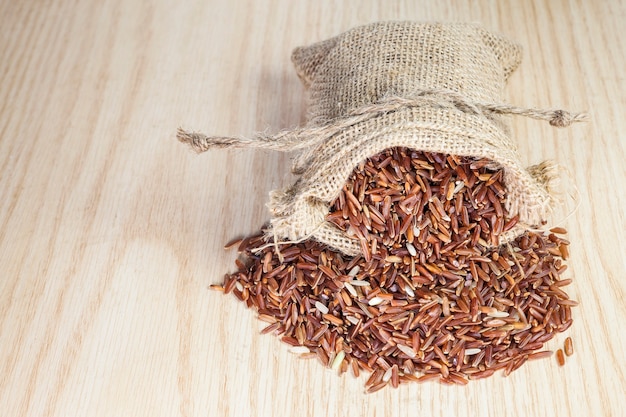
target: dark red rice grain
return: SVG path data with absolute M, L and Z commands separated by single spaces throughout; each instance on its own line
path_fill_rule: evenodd
M 324 366 L 331 366 L 343 373 L 350 367 L 356 377 L 363 371 L 371 373 L 366 385 L 367 392 L 375 392 L 388 385 L 435 379 L 445 383 L 465 384 L 470 380 L 488 377 L 501 368 L 507 376 L 528 360 L 548 357 L 552 352 L 538 350 L 557 333 L 565 331 L 572 324 L 571 307 L 578 305 L 561 289 L 572 281 L 560 277 L 566 268 L 562 262 L 569 254 L 563 228 L 554 228 L 550 234 L 528 232 L 505 245 L 500 245 L 500 234 L 515 226 L 518 217 L 509 218 L 504 210 L 505 196 L 502 171 L 490 161 L 393 148 L 371 158 L 355 170 L 331 208 L 328 220 L 362 243 L 363 256 L 350 258 L 313 241 L 280 245 L 282 263 L 274 247 L 260 235 L 243 239 L 238 247 L 245 259 L 237 261 L 238 271 L 225 278 L 223 289 L 258 310 L 259 318 L 268 323 L 261 333 L 274 333 L 289 345 L 309 348 L 304 357 L 316 356 Z M 556 357 L 561 366 L 564 362 L 563 351 L 559 349 Z

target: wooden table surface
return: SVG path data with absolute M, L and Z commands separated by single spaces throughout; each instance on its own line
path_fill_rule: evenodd
M 626 5 L 623 1 L 242 1 L 104 0 L 100 1 L 0 1 L 0 416 L 393 416 L 626 416 L 626 296 L 626 119 L 625 115 Z M 363 380 L 323 369 L 317 361 L 300 360 L 273 336 L 259 334 L 262 324 L 236 298 L 207 289 L 233 269 L 234 251 L 224 251 L 223 244 L 231 238 L 258 230 L 269 217 L 265 204 L 268 192 L 291 181 L 289 155 L 253 150 L 214 151 L 198 156 L 175 140 L 176 127 L 182 126 L 210 133 L 242 136 L 294 126 L 304 122 L 305 94 L 289 59 L 292 48 L 325 39 L 354 26 L 378 20 L 401 20 L 474 21 L 523 44 L 524 62 L 510 80 L 507 99 L 515 105 L 588 110 L 592 121 L 565 129 L 522 118 L 513 118 L 513 132 L 526 164 L 552 158 L 564 167 L 564 207 L 552 219 L 570 230 L 571 254 L 567 276 L 575 280 L 567 291 L 580 302 L 572 328 L 549 342 L 547 348 L 557 350 L 568 335 L 574 339 L 575 353 L 562 368 L 553 358 L 529 363 L 506 378 L 499 375 L 461 387 L 428 383 L 364 394 Z

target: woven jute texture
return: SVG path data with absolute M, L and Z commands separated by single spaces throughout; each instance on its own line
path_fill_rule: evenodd
M 523 231 L 524 226 L 531 227 L 545 220 L 556 201 L 551 187 L 555 166 L 546 162 L 525 169 L 511 137 L 506 114 L 515 114 L 547 120 L 554 126 L 566 126 L 585 117 L 580 114 L 519 108 L 503 104 L 503 89 L 509 76 L 520 64 L 521 47 L 476 25 L 460 24 L 399 22 L 382 22 L 355 28 L 328 40 L 294 50 L 292 59 L 299 76 L 309 90 L 309 108 L 306 126 L 272 135 L 260 135 L 252 139 L 211 137 L 179 130 L 179 139 L 200 151 L 215 147 L 255 147 L 297 152 L 292 170 L 301 176 L 289 187 L 271 192 L 268 206 L 272 214 L 269 232 L 275 241 L 296 241 L 312 238 L 351 256 L 360 253 L 360 244 L 325 220 L 331 203 L 336 198 L 352 171 L 365 159 L 388 148 L 402 146 L 424 151 L 490 159 L 503 170 L 506 190 L 506 208 L 510 216 L 519 215 L 519 226 L 501 240 L 505 242 Z

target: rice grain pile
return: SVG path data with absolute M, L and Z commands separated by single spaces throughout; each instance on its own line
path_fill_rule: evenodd
M 315 357 L 324 365 L 343 373 L 350 368 L 356 377 L 364 371 L 370 374 L 365 387 L 370 393 L 389 385 L 395 387 L 404 382 L 436 379 L 444 383 L 465 384 L 470 380 L 488 377 L 501 368 L 506 376 L 529 360 L 550 356 L 553 352 L 542 350 L 544 343 L 572 325 L 571 308 L 577 304 L 562 290 L 572 281 L 561 277 L 567 267 L 562 261 L 568 257 L 568 241 L 560 236 L 566 231 L 557 227 L 550 233 L 528 232 L 501 246 L 499 238 L 517 224 L 517 216 L 509 218 L 503 207 L 502 169 L 489 160 L 417 151 L 404 148 L 392 148 L 369 158 L 354 170 L 339 196 L 333 203 L 327 219 L 360 243 L 362 255 L 350 257 L 313 240 L 280 246 L 279 251 L 261 234 L 240 241 L 239 249 L 244 255 L 242 260 L 237 260 L 238 272 L 226 276 L 223 286 L 216 286 L 257 310 L 259 319 L 268 323 L 262 332 L 274 334 L 304 358 Z

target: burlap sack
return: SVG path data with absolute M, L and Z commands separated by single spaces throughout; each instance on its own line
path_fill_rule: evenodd
M 523 227 L 537 225 L 545 219 L 556 201 L 549 185 L 554 176 L 552 165 L 547 162 L 524 169 L 509 133 L 504 114 L 517 114 L 548 120 L 554 126 L 565 126 L 585 116 L 561 111 L 540 111 L 501 105 L 503 89 L 507 79 L 520 63 L 521 50 L 519 46 L 476 25 L 402 22 L 384 22 L 358 27 L 331 39 L 294 50 L 292 57 L 298 75 L 310 90 L 308 121 L 305 127 L 248 140 L 206 136 L 179 130 L 179 139 L 202 151 L 215 147 L 257 147 L 288 151 L 298 150 L 292 171 L 302 176 L 288 188 L 271 192 L 268 206 L 272 214 L 269 233 L 278 241 L 297 241 L 310 237 L 352 256 L 360 252 L 360 244 L 325 220 L 331 203 L 338 195 L 348 177 L 361 161 L 388 148 L 400 146 L 419 150 L 464 156 L 489 158 L 503 168 L 507 195 L 505 207 L 511 217 L 519 213 L 520 226 L 500 240 L 504 242 L 521 232 Z

